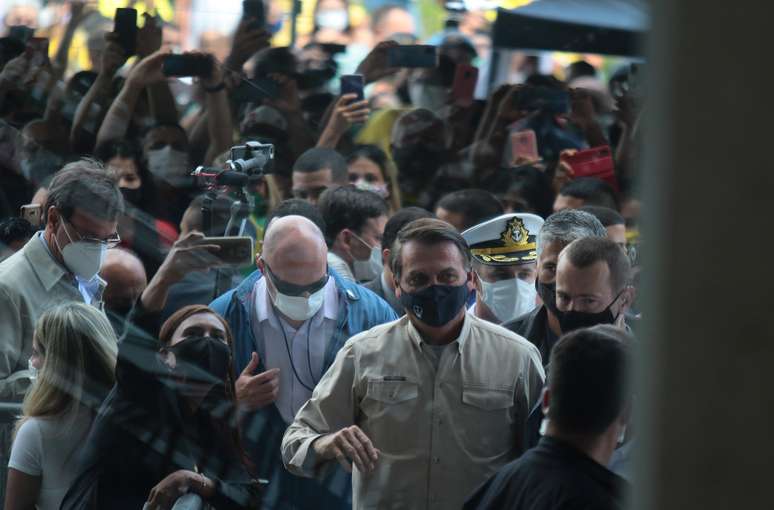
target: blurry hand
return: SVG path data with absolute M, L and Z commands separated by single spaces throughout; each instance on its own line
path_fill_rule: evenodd
M 231 51 L 226 61 L 229 68 L 235 71 L 241 71 L 242 67 L 254 54 L 270 45 L 271 34 L 265 28 L 255 27 L 252 26 L 253 18 L 243 18 L 240 22 L 237 28 L 232 45 Z
M 236 392 L 236 396 L 240 406 L 248 410 L 252 411 L 260 409 L 276 401 L 279 390 L 279 375 L 280 371 L 277 367 L 255 375 L 254 373 L 259 364 L 259 357 L 254 351 L 250 361 L 238 378 L 235 384 Z
M 364 80 L 366 84 L 373 82 L 397 72 L 399 68 L 392 68 L 388 67 L 388 60 L 387 56 L 389 48 L 398 46 L 398 43 L 394 41 L 383 41 L 375 46 L 365 58 L 358 66 L 356 73 L 364 75 Z
M 574 149 L 565 149 L 560 154 L 559 161 L 555 170 L 552 182 L 552 187 L 556 194 L 558 194 L 562 187 L 574 178 L 575 174 L 570 165 L 566 162 L 566 158 L 576 153 L 578 151 Z
M 127 57 L 123 48 L 117 41 L 117 35 L 111 32 L 105 33 L 106 44 L 101 57 L 101 72 L 106 75 L 111 77 L 115 75 L 118 70 L 125 64 Z
M 141 58 L 147 57 L 161 48 L 162 40 L 162 29 L 161 20 L 156 16 L 152 16 L 147 13 L 143 13 L 144 25 L 137 30 L 136 41 L 136 47 L 137 55 Z
M 213 254 L 221 248 L 217 245 L 201 244 L 205 236 L 199 232 L 191 232 L 174 243 L 157 273 L 159 278 L 166 284 L 170 285 L 181 280 L 189 273 L 193 271 L 205 271 L 217 264 L 218 260 Z
M 354 425 L 321 437 L 313 443 L 313 447 L 318 456 L 323 459 L 330 460 L 335 458 L 346 471 L 352 472 L 351 462 L 353 462 L 360 472 L 365 474 L 374 470 L 380 453 L 373 445 L 371 441 L 359 427 Z
M 5 66 L 0 73 L 0 85 L 18 87 L 22 85 L 22 80 L 28 73 L 31 61 L 23 52 L 22 54 L 9 61 Z
M 151 84 L 166 80 L 166 76 L 162 73 L 162 66 L 165 57 L 171 53 L 167 50 L 160 50 L 140 60 L 138 64 L 133 67 L 127 78 L 127 85 L 134 87 L 143 88 Z
M 167 510 L 172 508 L 178 498 L 189 491 L 189 487 L 196 483 L 195 477 L 200 476 L 193 472 L 185 470 L 178 470 L 165 477 L 161 482 L 151 489 L 147 503 L 149 510 Z
M 512 85 L 501 98 L 497 108 L 497 119 L 502 122 L 509 124 L 516 122 L 528 116 L 530 112 L 522 111 L 517 108 L 519 94 L 524 87 L 520 85 Z
M 353 124 L 362 123 L 368 120 L 370 112 L 369 104 L 368 100 L 356 101 L 358 95 L 354 94 L 345 94 L 338 99 L 331 119 L 331 123 L 335 123 L 344 130 Z

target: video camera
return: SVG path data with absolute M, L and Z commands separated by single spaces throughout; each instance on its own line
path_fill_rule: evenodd
M 243 187 L 252 181 L 272 172 L 272 163 L 274 159 L 274 145 L 261 143 L 256 141 L 249 141 L 244 144 L 232 147 L 230 151 L 230 158 L 226 163 L 226 169 L 199 166 L 190 175 L 204 179 L 206 187 L 221 186 Z

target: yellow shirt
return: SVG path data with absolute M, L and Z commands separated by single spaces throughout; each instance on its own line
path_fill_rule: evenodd
M 433 348 L 424 342 L 407 317 L 372 329 L 349 340 L 284 435 L 282 449 L 283 462 L 291 472 L 304 476 L 318 476 L 326 465 L 317 464 L 311 444 L 320 436 L 357 424 L 381 453 L 374 472 L 364 475 L 353 468 L 353 500 L 355 509 L 459 509 L 472 491 L 505 464 L 519 456 L 524 448 L 524 427 L 530 410 L 539 397 L 545 379 L 539 351 L 525 339 L 467 313 L 460 337 L 441 351 L 435 368 Z

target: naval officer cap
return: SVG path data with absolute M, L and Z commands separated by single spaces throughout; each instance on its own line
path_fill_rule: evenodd
M 467 241 L 474 259 L 482 264 L 491 265 L 508 265 L 523 264 L 534 262 L 537 258 L 537 235 L 544 222 L 542 218 L 536 215 L 527 213 L 510 213 L 488 220 L 468 229 L 462 233 L 463 238 Z

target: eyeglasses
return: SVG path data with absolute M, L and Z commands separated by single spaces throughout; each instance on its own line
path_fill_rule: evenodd
M 78 236 L 77 241 L 104 245 L 108 249 L 114 248 L 121 242 L 121 238 L 117 232 L 113 233 L 108 239 L 101 239 L 83 235 L 68 221 L 63 219 L 63 223 L 65 227 L 65 231 L 71 242 L 75 242 L 69 232 L 67 226 L 69 224 Z
M 298 285 L 286 282 L 275 276 L 264 259 L 264 265 L 266 272 L 277 291 L 282 294 L 290 296 L 299 296 L 305 293 L 313 294 L 323 288 L 327 283 L 330 275 L 326 273 L 320 280 L 309 285 Z

